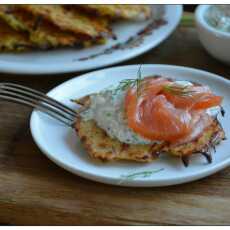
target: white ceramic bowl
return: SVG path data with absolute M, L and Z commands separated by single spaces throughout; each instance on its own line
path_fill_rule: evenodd
M 209 8 L 211 6 L 209 5 L 202 5 L 198 6 L 195 13 L 196 25 L 198 33 L 200 40 L 207 51 L 209 53 L 214 57 L 219 60 L 228 64 L 230 64 L 230 33 L 220 31 L 209 25 L 205 19 L 205 14 Z

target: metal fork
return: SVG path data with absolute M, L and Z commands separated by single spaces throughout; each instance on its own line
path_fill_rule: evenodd
M 45 113 L 53 118 L 58 120 L 64 124 L 68 126 L 73 127 L 74 124 L 77 116 L 77 112 L 65 105 L 58 101 L 57 101 L 43 93 L 39 91 L 20 85 L 12 83 L 0 83 L 0 99 L 3 99 L 9 101 L 14 102 L 32 107 Z

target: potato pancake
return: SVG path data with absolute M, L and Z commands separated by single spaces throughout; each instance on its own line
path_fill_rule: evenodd
M 45 20 L 40 16 L 35 16 L 27 12 L 22 9 L 10 5 L 6 6 L 7 5 L 0 5 L 0 17 L 6 22 L 13 28 L 18 31 L 25 31 L 29 33 L 29 37 L 32 43 L 40 48 L 48 48 L 60 46 L 64 46 L 83 45 L 82 39 L 75 34 L 71 32 L 65 31 L 60 30 L 57 26 L 53 25 L 46 20 Z M 96 41 L 93 42 L 96 43 Z
M 83 13 L 76 8 L 72 9 L 67 9 L 61 5 L 21 5 L 17 6 L 31 13 L 36 16 L 40 16 L 47 20 L 58 27 L 62 30 L 66 31 L 70 31 L 74 33 L 83 38 L 90 39 L 94 39 L 112 35 L 111 29 L 109 28 L 109 24 L 107 19 L 88 15 Z
M 33 44 L 30 42 L 28 37 L 27 34 L 26 34 L 22 32 L 20 33 L 11 28 L 9 25 L 2 20 L 0 18 L 0 51 L 23 51 L 32 48 Z
M 150 18 L 151 16 L 152 10 L 151 12 L 151 7 L 147 5 L 115 5 L 105 4 L 107 5 L 101 4 L 87 4 L 83 5 L 79 5 L 88 12 L 101 16 L 105 16 L 112 19 L 118 19 L 135 20 L 140 21 L 145 20 Z
M 198 153 L 203 153 L 204 150 L 207 150 L 207 146 L 214 146 L 218 144 L 225 138 L 225 134 L 222 128 L 217 119 L 214 119 L 211 125 L 205 129 L 201 136 L 194 140 L 188 143 L 182 144 L 176 146 L 170 145 L 165 142 L 157 144 L 150 145 L 138 144 L 125 144 L 119 141 L 108 136 L 105 131 L 98 127 L 95 121 L 91 120 L 86 121 L 79 116 L 77 119 L 75 127 L 77 133 L 83 145 L 91 157 L 107 161 L 118 160 L 128 160 L 140 162 L 150 162 L 154 160 L 160 153 L 165 154 L 169 154 L 178 157 L 182 158 Z M 90 104 L 89 97 L 86 97 L 75 101 L 84 107 L 80 108 L 83 110 L 87 108 Z

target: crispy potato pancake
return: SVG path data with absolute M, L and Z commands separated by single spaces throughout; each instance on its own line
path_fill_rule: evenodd
M 117 19 L 136 20 L 145 20 L 151 17 L 151 7 L 146 5 L 112 5 L 106 4 L 108 5 L 98 4 L 86 4 L 80 6 L 88 12 L 91 13 L 101 16 L 105 16 L 110 18 L 113 19 Z
M 200 137 L 193 141 L 188 143 L 175 146 L 171 146 L 167 143 L 156 144 L 152 145 L 139 145 L 125 144 L 115 139 L 110 138 L 105 131 L 98 127 L 93 120 L 86 121 L 79 117 L 78 118 L 75 126 L 77 134 L 80 138 L 83 145 L 91 157 L 107 161 L 118 160 L 128 160 L 140 162 L 150 162 L 154 160 L 160 153 L 164 153 L 179 157 L 183 157 L 191 155 L 191 154 L 200 153 L 207 149 L 207 146 L 214 146 L 218 144 L 222 140 L 225 138 L 225 134 L 219 122 L 215 119 L 212 124 L 208 127 L 206 129 Z M 83 111 L 90 104 L 89 97 L 86 97 L 75 101 L 82 106 Z
M 53 25 L 46 20 L 42 19 L 42 17 L 38 16 L 37 17 L 21 9 L 14 6 L 8 5 L 0 5 L 0 17 L 4 20 L 13 28 L 18 31 L 25 31 L 29 33 L 29 37 L 32 43 L 40 48 L 48 48 L 60 46 L 84 45 L 84 42 L 75 34 L 71 32 L 66 31 L 62 31 L 57 27 Z M 88 41 L 89 45 L 97 42 L 95 41 Z M 85 41 L 85 45 L 87 45 L 86 43 Z
M 13 10 L 14 12 L 14 6 L 12 5 L 0 5 L 0 18 L 6 22 L 8 24 L 14 29 L 18 31 L 27 31 L 27 27 L 24 24 L 24 23 L 19 20 L 17 20 L 16 15 L 15 17 Z
M 13 29 L 6 23 L 2 20 L 0 18 L 0 51 L 23 51 L 29 49 L 33 46 L 31 42 L 29 40 L 27 34 L 23 33 L 19 33 Z
M 105 44 L 108 37 L 116 38 L 110 27 L 111 22 L 116 19 L 137 20 L 144 20 L 150 17 L 152 12 L 151 7 L 146 5 L 80 5 L 76 6 L 72 5 L 19 5 L 7 5 L 2 4 L 0 7 L 0 20 L 5 23 L 1 30 L 5 32 L 7 26 L 10 31 L 16 36 L 12 37 L 4 35 L 4 39 L 2 39 L 1 44 L 4 44 L 5 50 L 17 51 L 31 49 L 47 49 L 59 47 L 68 47 L 75 46 L 81 48 L 87 47 L 98 44 Z
M 107 35 L 112 35 L 111 29 L 109 28 L 109 24 L 107 18 L 99 18 L 94 16 L 90 16 L 81 12 L 81 11 L 76 8 L 72 9 L 72 8 L 67 10 L 63 6 L 59 5 L 21 5 L 17 6 L 31 13 L 36 16 L 40 16 L 51 22 L 53 24 L 57 26 L 62 30 L 67 31 L 71 31 L 81 37 L 91 39 L 99 38 L 103 37 Z
M 106 161 L 119 160 L 131 160 L 141 162 L 150 162 L 158 156 L 154 153 L 159 150 L 159 146 L 141 145 L 130 145 L 122 143 L 119 141 L 111 138 L 100 128 L 96 124 L 93 120 L 87 121 L 83 121 L 80 117 L 76 123 L 76 130 L 78 134 L 83 145 L 91 157 L 102 160 Z

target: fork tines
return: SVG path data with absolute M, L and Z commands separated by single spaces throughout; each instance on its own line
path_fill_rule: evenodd
M 75 121 L 77 115 L 76 111 L 46 95 L 41 92 L 38 91 L 27 87 L 12 83 L 1 83 L 0 86 L 0 99 L 4 99 L 10 101 L 26 105 L 37 109 L 45 113 L 58 120 L 67 125 L 72 127 Z

